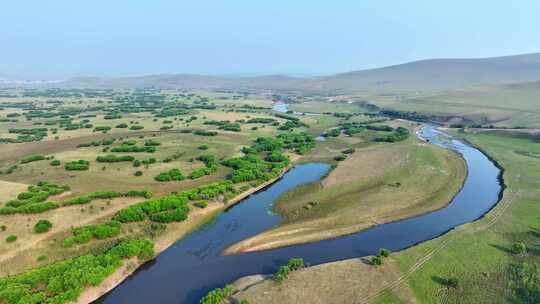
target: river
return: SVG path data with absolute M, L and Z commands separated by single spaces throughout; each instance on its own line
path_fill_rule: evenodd
M 382 247 L 397 251 L 436 237 L 459 225 L 478 219 L 491 209 L 498 201 L 502 191 L 499 168 L 479 150 L 447 136 L 442 136 L 432 125 L 422 128 L 420 136 L 441 147 L 454 150 L 461 154 L 465 160 L 468 168 L 468 173 L 463 187 L 446 207 L 436 211 L 403 220 L 381 225 L 350 235 L 328 240 L 265 251 L 225 256 L 220 255 L 223 249 L 241 240 L 259 233 L 279 223 L 280 217 L 270 212 L 272 205 L 283 193 L 300 185 L 320 180 L 330 168 L 328 164 L 314 163 L 298 165 L 293 168 L 275 183 L 245 199 L 216 218 L 214 222 L 182 239 L 159 255 L 156 259 L 143 266 L 124 282 L 98 301 L 100 303 L 198 303 L 199 299 L 212 289 L 226 285 L 241 277 L 259 273 L 273 273 L 281 265 L 286 263 L 291 257 L 302 257 L 307 265 L 313 265 L 374 254 Z

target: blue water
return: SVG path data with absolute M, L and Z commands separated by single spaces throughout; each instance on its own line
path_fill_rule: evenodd
M 328 172 L 330 166 L 319 163 L 313 163 L 296 166 L 270 187 L 251 196 L 218 217 L 215 222 L 179 241 L 165 251 L 104 297 L 99 302 L 110 303 L 195 303 L 209 291 L 217 287 L 221 287 L 243 276 L 261 273 L 272 273 L 282 264 L 292 257 L 302 257 L 308 265 L 312 265 L 374 254 L 382 247 L 395 251 L 409 247 L 423 241 L 431 239 L 459 225 L 479 218 L 492 208 L 498 201 L 502 189 L 499 178 L 500 170 L 480 151 L 461 142 L 442 136 L 432 127 L 428 126 L 422 130 L 422 137 L 439 146 L 455 150 L 462 155 L 468 165 L 468 174 L 463 187 L 446 208 L 408 219 L 381 225 L 351 235 L 329 240 L 265 251 L 227 256 L 220 255 L 223 249 L 241 240 L 268 229 L 280 221 L 280 217 L 269 212 L 272 205 L 281 194 L 300 185 L 318 180 Z

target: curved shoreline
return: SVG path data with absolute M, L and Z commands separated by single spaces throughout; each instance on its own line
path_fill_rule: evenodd
M 284 168 L 279 176 L 237 195 L 236 197 L 221 205 L 217 204 L 211 205 L 204 209 L 194 218 L 188 219 L 185 223 L 191 221 L 195 221 L 194 228 L 174 239 L 166 240 L 158 240 L 154 245 L 154 249 L 155 255 L 153 259 L 142 262 L 135 258 L 125 260 L 123 265 L 107 278 L 99 286 L 92 286 L 85 289 L 74 303 L 81 304 L 91 303 L 97 300 L 131 277 L 139 269 L 146 264 L 151 262 L 164 251 L 190 234 L 198 230 L 198 228 L 222 212 L 227 210 L 252 195 L 260 191 L 264 191 L 265 189 L 281 179 L 290 169 L 294 167 L 294 163 Z
M 270 229 L 252 237 L 231 245 L 226 248 L 223 252 L 224 255 L 230 255 L 253 252 L 269 250 L 281 248 L 339 238 L 345 236 L 356 234 L 374 227 L 385 224 L 389 224 L 424 215 L 443 209 L 449 205 L 461 191 L 464 187 L 469 174 L 469 169 L 467 163 L 462 154 L 454 150 L 440 147 L 442 149 L 448 150 L 455 154 L 463 161 L 465 168 L 465 173 L 459 187 L 448 200 L 440 204 L 427 208 L 421 212 L 417 213 L 413 211 L 406 213 L 399 217 L 386 221 L 385 220 L 364 222 L 354 226 L 332 230 L 329 234 L 318 237 L 316 236 L 301 240 L 282 240 L 274 241 L 270 240 L 260 243 L 260 240 L 266 238 L 272 238 L 272 235 L 265 235 Z M 429 141 L 422 137 L 419 131 L 423 128 L 422 127 L 415 128 L 416 137 L 423 143 L 430 144 Z M 285 235 L 292 231 L 278 231 L 274 236 Z M 497 166 L 497 165 L 489 156 L 488 158 Z M 280 225 L 273 227 L 271 229 L 278 228 Z M 391 215 L 391 213 L 383 217 L 387 217 Z M 480 151 L 487 156 L 482 150 L 478 149 Z M 256 245 L 249 245 L 254 242 Z M 328 176 L 325 176 L 321 181 Z

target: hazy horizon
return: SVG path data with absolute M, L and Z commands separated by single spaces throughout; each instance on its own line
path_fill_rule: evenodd
M 136 76 L 154 74 L 192 74 L 238 76 L 253 76 L 275 74 L 298 76 L 315 76 L 373 68 L 432 58 L 479 58 L 534 53 L 540 51 L 540 40 L 533 38 L 540 23 L 536 15 L 540 8 L 540 2 L 528 0 L 517 3 L 495 3 L 483 0 L 472 3 L 462 0 L 445 3 L 426 1 L 380 1 L 368 3 L 341 0 L 330 3 L 303 0 L 292 3 L 282 0 L 263 3 L 244 1 L 217 2 L 208 0 L 188 1 L 157 0 L 150 3 L 123 0 L 111 2 L 99 0 L 87 4 L 63 0 L 48 1 L 19 1 L 15 3 L 5 3 L 0 15 L 0 42 L 3 46 L 0 58 L 0 78 L 49 79 L 63 79 L 79 76 Z

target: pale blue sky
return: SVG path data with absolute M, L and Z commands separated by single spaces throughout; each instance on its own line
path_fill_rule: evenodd
M 238 75 L 243 74 L 324 74 L 375 67 L 420 59 L 439 57 L 482 57 L 534 52 L 540 52 L 540 1 L 464 0 L 443 1 L 429 0 L 329 0 L 325 1 L 309 0 L 99 0 L 84 1 L 64 0 L 13 0 L 3 2 L 0 8 L 0 75 L 16 75 L 41 78 L 63 78 L 78 75 L 118 76 L 163 73 L 189 73 Z

